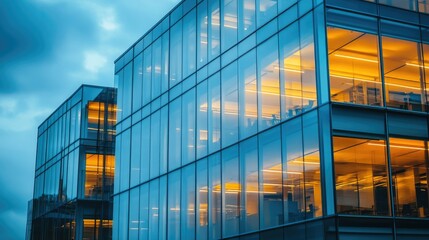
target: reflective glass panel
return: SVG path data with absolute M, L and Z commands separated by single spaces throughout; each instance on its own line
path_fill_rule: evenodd
M 428 198 L 428 187 L 427 182 L 428 166 L 427 161 L 428 157 L 427 146 L 427 142 L 418 140 L 414 140 L 394 138 L 390 138 L 389 142 L 391 163 L 392 167 L 392 178 L 395 196 L 394 195 L 395 212 L 397 216 L 412 217 L 428 217 L 429 213 Z
M 257 132 L 257 119 L 258 115 L 257 106 L 257 88 L 256 69 L 256 65 L 255 61 L 256 57 L 256 52 L 253 50 L 238 60 L 239 91 L 239 117 L 240 139 L 243 139 Z
M 283 174 L 281 155 L 281 141 L 280 128 L 277 127 L 259 135 L 259 152 L 260 184 L 260 227 L 263 229 L 279 225 L 283 223 L 283 211 L 282 172 Z
M 389 207 L 388 184 L 386 166 L 386 146 L 384 140 L 376 140 L 339 137 L 333 137 L 334 158 L 336 185 L 336 195 L 337 213 L 359 215 L 389 215 Z
M 379 62 L 378 43 L 377 36 L 367 33 L 343 29 L 332 27 L 328 27 L 327 31 L 328 39 L 329 68 L 330 74 L 330 82 L 331 100 L 338 102 L 348 102 L 358 104 L 382 106 L 381 85 L 379 70 Z
M 223 216 L 223 237 L 226 237 L 240 233 L 239 232 L 240 208 L 241 186 L 239 179 L 239 167 L 238 148 L 236 145 L 234 146 L 222 151 L 222 184 L 223 200 L 222 198 L 223 210 L 222 212 Z
M 257 47 L 257 64 L 258 70 L 257 74 L 259 83 L 258 84 L 258 101 L 259 109 L 258 113 L 259 125 L 259 130 L 263 130 L 280 122 L 280 92 L 279 71 L 278 48 L 278 39 L 276 35 Z
M 386 101 L 386 106 L 396 108 L 416 111 L 420 111 L 424 110 L 422 105 L 424 102 L 425 97 L 421 81 L 423 78 L 420 76 L 423 69 L 419 54 L 420 45 L 414 42 L 386 37 L 382 37 L 383 60 L 384 66 L 385 91 Z
M 222 70 L 222 120 L 222 147 L 227 146 L 237 141 L 238 137 L 238 86 L 236 68 L 237 70 L 237 63 L 235 62 Z

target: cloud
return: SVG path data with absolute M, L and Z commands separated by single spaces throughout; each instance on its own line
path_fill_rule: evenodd
M 84 65 L 85 69 L 92 73 L 98 73 L 101 68 L 105 65 L 107 61 L 105 57 L 97 52 L 93 51 L 88 51 L 84 53 Z
M 46 118 L 83 83 L 108 86 L 113 86 L 113 61 L 168 12 L 180 0 L 161 0 L 157 1 L 147 0 L 110 1 L 100 0 L 28 0 L 24 1 L 8 0 L 0 0 L 0 165 L 4 169 L 0 174 L 0 232 L 1 239 L 24 239 L 27 208 L 27 201 L 31 199 L 33 188 L 37 127 Z

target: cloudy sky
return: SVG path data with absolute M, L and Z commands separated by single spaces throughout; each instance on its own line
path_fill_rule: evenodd
M 141 36 L 174 6 L 179 0 L 37 0 L 0 0 L 0 170 L 0 239 L 24 239 L 27 216 L 27 202 L 31 199 L 33 192 L 34 171 L 37 127 L 55 109 L 82 84 L 113 86 L 113 78 L 114 60 Z

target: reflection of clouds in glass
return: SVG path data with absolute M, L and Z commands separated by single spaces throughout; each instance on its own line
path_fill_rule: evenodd
M 28 1 L 0 0 L 0 75 L 0 164 L 7 170 L 0 173 L 0 185 L 4 187 L 0 193 L 0 231 L 2 239 L 24 239 L 27 215 L 27 202 L 32 197 L 33 189 L 37 126 L 82 83 L 109 86 L 113 85 L 113 62 L 119 56 L 173 7 L 180 0 L 168 0 L 156 1 L 140 0 L 116 2 L 107 2 L 103 0 L 83 1 L 59 0 L 32 0 Z

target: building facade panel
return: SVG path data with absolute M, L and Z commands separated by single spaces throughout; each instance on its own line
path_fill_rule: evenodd
M 106 88 L 83 85 L 47 119 L 39 126 L 34 189 L 34 196 L 32 202 L 32 212 L 29 216 L 31 226 L 27 236 L 28 239 L 110 239 L 112 224 L 112 205 L 113 181 L 115 164 L 114 149 L 114 139 L 116 119 L 116 90 L 112 88 Z
M 116 174 L 114 205 L 114 239 L 134 238 L 185 239 L 342 239 L 370 238 L 395 239 L 429 236 L 423 227 L 428 218 L 427 151 L 428 131 L 426 67 L 427 39 L 427 3 L 423 1 L 308 0 L 294 1 L 254 0 L 235 1 L 225 0 L 185 0 L 180 3 L 161 21 L 115 62 L 116 84 L 118 88 L 118 108 Z

